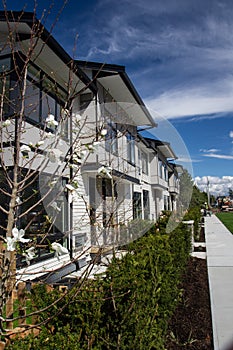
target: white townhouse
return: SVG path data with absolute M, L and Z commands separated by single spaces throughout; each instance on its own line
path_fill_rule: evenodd
M 25 279 L 32 279 L 39 275 L 63 265 L 63 260 L 70 260 L 68 255 L 58 260 L 51 249 L 51 244 L 56 241 L 68 249 L 71 257 L 73 252 L 72 217 L 72 207 L 67 199 L 68 195 L 65 185 L 70 182 L 71 172 L 67 166 L 72 139 L 72 129 L 71 118 L 64 122 L 67 111 L 79 93 L 85 90 L 95 92 L 96 87 L 65 51 L 35 17 L 33 13 L 23 12 L 8 12 L 0 11 L 0 41 L 1 45 L 0 58 L 0 82 L 1 102 L 4 106 L 1 110 L 1 130 L 0 201 L 0 235 L 5 236 L 7 224 L 7 216 L 13 184 L 13 180 L 17 164 L 18 199 L 15 208 L 16 221 L 15 225 L 20 229 L 25 229 L 27 237 L 37 244 L 36 257 L 32 260 L 28 275 L 23 274 L 26 264 L 25 258 L 21 256 L 17 257 L 17 267 L 23 269 L 18 272 Z M 77 267 L 71 264 L 66 270 L 72 270 Z M 25 151 L 19 153 L 19 148 Z
M 87 246 L 97 247 L 123 244 L 126 240 L 125 236 L 121 237 L 123 227 L 137 219 L 153 220 L 154 216 L 150 211 L 151 200 L 150 191 L 150 177 L 149 154 L 146 142 L 138 135 L 137 128 L 140 126 L 155 127 L 156 125 L 126 73 L 123 66 L 104 64 L 93 62 L 85 62 L 77 61 L 78 65 L 97 87 L 97 94 L 90 92 L 85 92 L 79 96 L 79 104 L 73 108 L 74 115 L 79 114 L 85 118 L 85 125 L 83 129 L 83 139 L 87 142 L 86 134 L 93 135 L 95 130 L 99 131 L 96 137 L 98 143 L 95 150 L 85 161 L 81 168 L 81 174 L 80 183 L 83 189 L 83 207 L 79 198 L 73 204 L 74 209 L 73 213 L 74 223 L 75 250 L 82 249 Z M 91 208 L 84 218 L 83 214 L 87 206 Z M 103 138 L 99 138 L 102 129 L 107 133 Z M 87 225 L 91 222 L 91 234 L 87 229 Z
M 153 210 L 154 218 L 157 220 L 162 211 L 172 211 L 177 210 L 177 203 L 179 192 L 179 176 L 182 172 L 182 167 L 177 165 L 174 161 L 178 158 L 171 147 L 170 143 L 155 139 L 153 135 L 149 136 L 149 132 L 145 138 L 145 139 L 149 145 L 149 148 L 153 150 L 150 165 L 151 170 L 150 177 L 151 192 L 153 199 Z
M 155 221 L 163 210 L 176 210 L 176 203 L 179 190 L 179 170 L 174 161 L 176 157 L 169 143 L 149 138 L 143 138 L 137 128 L 154 128 L 156 124 L 129 78 L 123 66 L 73 60 L 35 17 L 33 13 L 0 12 L 0 38 L 2 49 L 0 53 L 1 95 L 5 90 L 1 129 L 2 145 L 0 176 L 0 231 L 4 237 L 9 206 L 10 181 L 6 181 L 6 172 L 10 180 L 14 173 L 16 141 L 20 135 L 20 145 L 24 151 L 19 154 L 18 165 L 18 178 L 24 188 L 20 195 L 17 207 L 17 227 L 25 229 L 27 237 L 37 242 L 37 253 L 28 268 L 24 258 L 19 257 L 17 261 L 18 272 L 22 279 L 29 280 L 46 276 L 47 283 L 54 283 L 88 263 L 92 249 L 122 245 L 142 233 L 141 223 Z M 58 260 L 50 249 L 53 242 L 57 242 L 70 251 Z M 23 82 L 21 72 L 26 72 L 26 83 L 25 98 L 22 92 Z M 24 100 L 23 116 L 20 110 L 22 95 Z M 19 122 L 24 132 L 19 134 Z

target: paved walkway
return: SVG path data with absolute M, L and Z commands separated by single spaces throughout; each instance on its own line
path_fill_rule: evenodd
M 205 217 L 205 235 L 206 241 L 207 261 L 209 281 L 213 329 L 214 343 L 214 350 L 233 350 L 233 236 L 215 215 L 210 216 L 212 217 Z

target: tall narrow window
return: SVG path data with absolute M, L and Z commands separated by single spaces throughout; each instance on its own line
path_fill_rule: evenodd
M 80 111 L 85 110 L 89 105 L 92 101 L 93 100 L 93 96 L 92 93 L 83 93 L 85 94 L 81 94 L 80 97 Z
M 145 190 L 143 190 L 143 202 L 144 218 L 145 220 L 149 220 L 150 214 L 149 196 L 149 191 Z
M 141 152 L 142 169 L 142 172 L 147 175 L 148 175 L 148 157 L 146 153 L 142 151 Z
M 134 192 L 133 197 L 133 219 L 137 219 L 142 218 L 142 210 L 141 193 L 139 192 Z
M 128 132 L 126 136 L 127 136 L 127 158 L 128 162 L 129 162 L 134 165 L 135 163 L 135 138 L 132 134 Z
M 33 81 L 27 80 L 26 86 L 25 103 L 25 111 L 24 109 L 25 116 L 29 118 L 38 123 L 40 122 L 40 89 Z
M 5 57 L 7 58 L 1 58 L 0 61 L 0 94 L 3 95 L 4 99 L 4 103 L 3 110 L 5 114 L 8 114 L 9 112 L 9 103 L 10 97 L 9 99 L 10 91 L 10 78 L 9 73 L 11 61 L 10 57 Z
M 109 122 L 107 128 L 107 134 L 105 138 L 105 147 L 106 151 L 110 152 L 113 154 L 117 155 L 118 153 L 118 146 L 117 131 L 117 127 L 116 123 Z

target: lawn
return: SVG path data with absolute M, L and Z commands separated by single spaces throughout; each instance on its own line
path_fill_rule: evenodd
M 228 229 L 233 235 L 233 212 L 219 212 L 221 213 L 216 213 L 216 215 Z

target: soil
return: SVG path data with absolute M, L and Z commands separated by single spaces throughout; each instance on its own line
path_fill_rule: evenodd
M 213 350 L 213 339 L 211 314 L 208 279 L 207 264 L 205 259 L 199 259 L 191 256 L 182 282 L 181 287 L 183 291 L 182 297 L 172 318 L 169 322 L 166 349 L 169 350 L 176 350 L 180 349 L 185 350 Z

